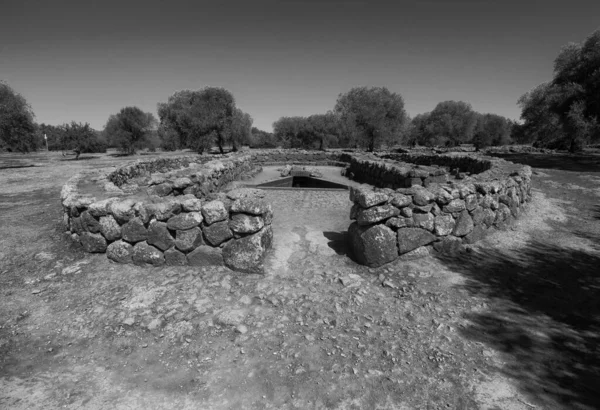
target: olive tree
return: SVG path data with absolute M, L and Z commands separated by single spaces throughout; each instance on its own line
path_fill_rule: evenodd
M 36 134 L 36 130 L 33 111 L 23 96 L 16 92 L 6 83 L 0 81 L 0 149 L 3 149 L 25 153 L 35 150 L 39 147 L 40 142 Z
M 128 155 L 132 155 L 143 146 L 156 124 L 156 120 L 152 114 L 143 111 L 137 107 L 124 107 L 116 114 L 110 116 L 105 127 L 104 133 L 114 146 L 115 146 L 122 152 Z
M 368 151 L 372 151 L 384 144 L 389 145 L 398 141 L 401 133 L 408 119 L 404 107 L 404 101 L 400 94 L 390 92 L 386 87 L 356 87 L 344 94 L 340 94 L 335 105 L 335 112 L 345 124 L 346 131 L 354 134 L 357 140 L 357 144 L 366 147 Z

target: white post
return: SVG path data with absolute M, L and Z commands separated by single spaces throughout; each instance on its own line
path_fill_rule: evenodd
M 45 133 L 44 136 L 47 148 L 47 151 L 49 151 L 48 144 L 47 136 Z

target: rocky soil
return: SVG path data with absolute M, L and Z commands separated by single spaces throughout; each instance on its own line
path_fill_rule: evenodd
M 267 275 L 247 275 L 220 268 L 167 267 L 153 268 L 113 264 L 102 255 L 85 254 L 64 237 L 60 228 L 60 187 L 70 175 L 80 169 L 113 166 L 119 159 L 103 156 L 77 162 L 39 155 L 19 159 L 35 167 L 0 169 L 0 298 L 0 408 L 23 409 L 86 408 L 194 409 L 309 409 L 591 409 L 599 407 L 600 355 L 597 350 L 600 333 L 598 298 L 600 290 L 600 168 L 577 172 L 534 168 L 532 204 L 513 230 L 495 233 L 455 258 L 430 257 L 408 262 L 399 261 L 374 269 L 358 265 L 349 258 L 346 237 L 351 203 L 346 193 L 333 191 L 265 191 L 277 212 L 273 221 L 274 247 L 267 261 Z

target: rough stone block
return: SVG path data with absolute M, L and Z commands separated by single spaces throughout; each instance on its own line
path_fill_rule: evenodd
M 113 241 L 117 239 L 121 238 L 121 227 L 111 214 L 106 216 L 100 217 L 99 223 L 100 225 L 100 231 L 105 238 L 109 241 Z
M 107 243 L 104 237 L 100 234 L 91 233 L 86 231 L 81 233 L 79 239 L 85 251 L 91 253 L 102 253 L 106 251 L 107 247 Z
M 362 226 L 355 222 L 350 225 L 348 232 L 351 247 L 354 257 L 359 263 L 372 267 L 377 267 L 395 260 L 398 256 L 398 251 L 396 245 L 396 235 L 391 229 L 381 224 L 372 226 Z
M 264 259 L 266 251 L 271 247 L 273 235 L 271 226 L 267 226 L 258 232 L 252 235 L 230 241 L 224 246 L 222 255 L 225 265 L 234 270 L 251 273 L 264 273 Z
M 222 221 L 228 218 L 229 214 L 222 201 L 214 200 L 204 204 L 202 207 L 202 213 L 204 220 L 207 225 L 210 225 L 216 222 Z
M 268 212 L 272 212 L 271 204 L 262 199 L 254 197 L 245 197 L 234 201 L 231 206 L 231 212 L 241 213 L 245 213 L 253 215 L 260 215 L 264 214 Z
M 464 236 L 468 234 L 473 230 L 474 226 L 473 221 L 470 215 L 467 210 L 463 210 L 460 214 L 456 221 L 456 223 L 452 233 L 455 236 L 460 237 Z
M 229 227 L 233 232 L 240 233 L 254 233 L 258 231 L 264 227 L 264 222 L 262 218 L 258 216 L 251 216 L 241 213 L 233 214 L 229 223 Z
M 228 221 L 221 221 L 208 226 L 204 226 L 203 229 L 204 237 L 207 243 L 213 246 L 218 246 L 225 241 L 232 238 L 233 234 L 229 227 Z
M 413 216 L 414 226 L 417 227 L 425 229 L 429 231 L 433 231 L 434 229 L 434 216 L 429 213 L 424 214 L 420 213 L 413 213 Z
M 195 227 L 188 230 L 177 230 L 176 232 L 175 247 L 181 251 L 187 252 L 192 250 L 199 246 L 204 244 L 201 228 Z
M 126 242 L 119 240 L 108 245 L 107 250 L 107 256 L 109 259 L 119 263 L 132 263 L 133 246 Z
M 359 209 L 357 217 L 357 221 L 359 225 L 368 225 L 376 223 L 397 215 L 400 213 L 399 209 L 389 204 L 386 205 L 376 206 L 366 209 Z
M 443 211 L 447 213 L 453 213 L 460 212 L 466 209 L 465 201 L 460 199 L 453 199 L 453 200 L 443 207 Z
M 224 262 L 221 249 L 204 245 L 198 247 L 191 252 L 187 256 L 187 263 L 192 266 L 222 266 Z
M 370 207 L 382 204 L 387 203 L 388 199 L 388 195 L 386 193 L 377 191 L 357 190 L 354 193 L 354 202 L 359 204 L 363 208 L 370 208 Z
M 449 236 L 433 244 L 433 248 L 438 252 L 451 255 L 461 252 L 464 248 L 463 244 L 461 239 L 454 236 Z
M 397 231 L 397 236 L 398 248 L 400 255 L 411 251 L 421 246 L 423 246 L 435 241 L 436 240 L 436 236 L 426 230 L 419 228 L 402 228 Z
M 168 229 L 175 230 L 185 230 L 190 229 L 199 225 L 203 220 L 202 214 L 198 212 L 191 212 L 189 213 L 183 213 L 172 217 L 167 221 L 167 225 Z
M 180 266 L 187 265 L 188 261 L 185 254 L 173 248 L 164 251 L 165 262 L 167 266 Z
M 165 261 L 164 256 L 162 252 L 156 248 L 148 244 L 144 241 L 145 242 L 138 242 L 133 248 L 132 257 L 133 263 L 139 265 L 143 265 L 147 264 L 155 266 L 160 266 L 164 265 Z
M 156 247 L 163 251 L 165 251 L 174 245 L 174 240 L 172 236 L 167 228 L 167 223 L 154 220 L 150 222 L 147 235 L 147 240 L 148 244 Z
M 454 218 L 450 215 L 440 215 L 435 217 L 434 224 L 434 233 L 439 236 L 447 236 L 453 231 L 455 224 Z
M 125 223 L 122 227 L 122 238 L 128 242 L 133 243 L 144 241 L 147 240 L 148 232 L 140 218 L 134 216 L 129 222 Z

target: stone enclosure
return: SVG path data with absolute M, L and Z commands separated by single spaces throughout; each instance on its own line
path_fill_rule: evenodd
M 248 178 L 260 171 L 262 165 L 339 165 L 342 175 L 363 184 L 350 190 L 350 199 L 353 203 L 348 234 L 353 257 L 358 263 L 373 267 L 379 266 L 399 258 L 410 259 L 428 254 L 431 249 L 449 254 L 479 240 L 491 229 L 504 229 L 518 216 L 530 195 L 531 169 L 527 167 L 488 157 L 463 155 L 387 154 L 336 151 L 258 150 L 213 157 L 205 156 L 174 157 L 135 162 L 107 173 L 78 174 L 72 177 L 63 188 L 61 195 L 66 229 L 86 252 L 105 253 L 114 262 L 155 265 L 225 265 L 232 269 L 245 272 L 262 272 L 265 255 L 273 240 L 272 222 L 274 209 L 263 198 L 262 191 L 248 188 L 231 188 L 233 182 Z

